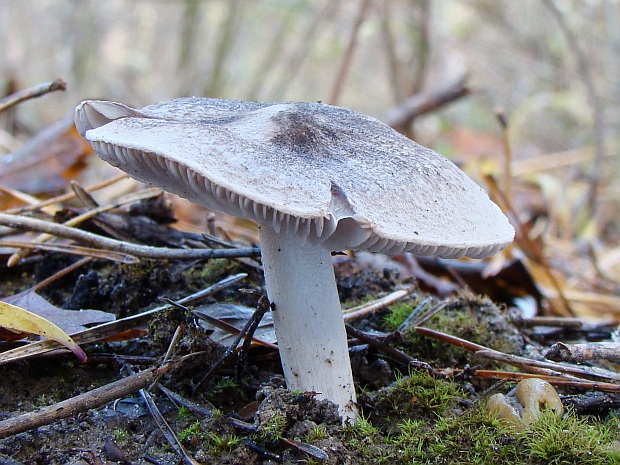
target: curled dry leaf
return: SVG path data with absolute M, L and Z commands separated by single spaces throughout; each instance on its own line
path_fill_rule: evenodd
M 45 338 L 54 340 L 63 345 L 73 352 L 81 362 L 85 362 L 87 357 L 83 350 L 62 330 L 57 326 L 49 321 L 35 314 L 16 306 L 0 301 L 0 326 L 12 330 L 33 334 L 37 334 Z

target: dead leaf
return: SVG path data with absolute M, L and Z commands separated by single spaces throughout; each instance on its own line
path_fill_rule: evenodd
M 115 320 L 115 315 L 106 312 L 95 310 L 68 310 L 57 307 L 53 305 L 33 291 L 26 291 L 15 295 L 3 298 L 2 301 L 18 306 L 31 312 L 53 323 L 68 334 L 73 334 L 87 329 L 87 325 L 91 325 L 104 323 Z
M 68 179 L 74 178 L 77 172 L 85 166 L 85 156 L 92 152 L 91 148 L 78 134 L 73 124 L 73 116 L 68 114 L 65 118 L 49 126 L 37 134 L 16 151 L 3 157 L 0 166 L 0 184 L 31 194 L 47 193 L 64 189 Z
M 87 357 L 83 350 L 64 332 L 60 328 L 49 321 L 31 312 L 5 302 L 0 301 L 0 327 L 31 334 L 37 334 L 45 338 L 56 341 L 71 350 L 81 362 L 85 362 Z

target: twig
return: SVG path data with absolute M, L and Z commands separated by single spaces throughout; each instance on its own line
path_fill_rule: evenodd
M 90 257 L 86 257 L 71 264 L 39 282 L 30 288 L 31 291 L 35 292 L 74 271 L 92 260 Z
M 322 5 L 316 10 L 311 18 L 305 23 L 303 31 L 295 31 L 294 37 L 295 37 L 298 45 L 296 50 L 292 53 L 291 57 L 282 64 L 280 74 L 279 81 L 271 93 L 277 99 L 281 99 L 281 96 L 286 95 L 289 86 L 294 82 L 296 75 L 304 69 L 304 61 L 311 55 L 310 50 L 316 47 L 316 41 L 315 37 L 319 34 L 322 28 L 320 27 L 325 18 L 332 16 L 339 2 L 332 0 L 323 0 Z M 320 2 L 312 2 L 307 5 L 316 6 Z
M 436 91 L 418 94 L 413 95 L 396 107 L 390 110 L 384 119 L 384 122 L 393 128 L 403 132 L 411 123 L 416 118 L 424 114 L 428 113 L 470 94 L 470 89 L 465 85 L 467 77 L 463 77 L 456 82 Z
M 219 329 L 232 335 L 237 336 L 243 331 L 221 319 L 215 318 L 201 311 L 195 310 L 193 312 L 195 316 L 199 318 L 204 320 L 211 325 Z M 253 337 L 252 340 L 256 343 L 263 346 L 278 350 L 277 344 L 267 341 L 257 337 Z
M 370 0 L 360 0 L 359 8 L 354 22 L 351 31 L 345 52 L 337 72 L 337 74 L 330 93 L 329 104 L 336 105 L 341 94 L 345 79 L 350 67 L 353 55 L 357 42 L 360 27 L 363 21 L 370 4 Z
M 393 292 L 386 296 L 343 311 L 344 315 L 344 321 L 352 321 L 368 314 L 373 313 L 389 305 L 402 299 L 410 294 L 416 288 L 412 285 L 411 287 Z
M 361 331 L 349 325 L 345 325 L 346 331 L 350 337 L 358 339 L 363 342 L 370 345 L 379 351 L 388 355 L 397 361 L 407 366 L 423 369 L 431 373 L 435 372 L 429 364 L 417 360 L 412 357 L 379 339 Z
M 181 337 L 184 331 L 184 325 L 179 325 L 176 329 L 170 342 L 167 350 L 163 358 L 162 363 L 165 363 L 171 359 L 177 347 Z M 150 385 L 146 391 L 151 391 L 155 386 L 159 384 L 159 380 L 162 378 L 159 375 Z
M 14 228 L 32 230 L 70 239 L 104 249 L 124 253 L 142 258 L 179 260 L 217 258 L 257 257 L 260 253 L 260 249 L 255 247 L 251 248 L 225 249 L 173 249 L 161 247 L 145 246 L 111 239 L 81 230 L 46 221 L 19 216 L 0 213 L 0 224 Z
M 431 48 L 430 44 L 431 36 L 430 32 L 432 27 L 431 4 L 431 0 L 417 0 L 416 8 L 420 13 L 420 18 L 407 18 L 406 20 L 411 26 L 412 31 L 410 32 L 415 49 L 413 54 L 409 59 L 409 64 L 416 67 L 407 73 L 412 75 L 408 85 L 407 94 L 411 96 L 420 93 L 423 87 L 428 68 Z M 408 135 L 413 136 L 407 128 L 404 132 Z
M 605 370 L 592 367 L 587 368 L 579 366 L 569 365 L 564 365 L 557 363 L 534 360 L 529 358 L 506 354 L 460 338 L 437 331 L 422 327 L 417 327 L 416 331 L 425 336 L 457 346 L 481 356 L 494 360 L 503 362 L 520 368 L 531 373 L 538 373 L 553 376 L 558 376 L 569 377 L 572 379 L 578 379 L 575 377 L 582 377 L 596 379 L 606 382 L 620 382 L 620 374 Z
M 151 384 L 156 377 L 167 372 L 182 363 L 189 355 L 177 361 L 168 363 L 159 367 L 148 369 L 130 376 L 92 390 L 74 397 L 40 409 L 38 410 L 0 421 L 0 438 L 5 438 L 9 436 L 23 432 L 66 418 L 71 417 L 81 412 L 104 405 L 116 399 L 121 398 L 138 391 Z
M 17 248 L 20 250 L 11 257 L 17 256 L 19 252 L 19 259 L 24 258 L 27 254 L 23 252 L 42 251 L 46 251 L 77 255 L 82 257 L 99 258 L 126 264 L 134 264 L 140 261 L 132 255 L 125 254 L 117 252 L 67 244 L 43 243 L 7 240 L 0 240 L 0 246 L 4 247 Z M 10 262 L 7 266 L 14 266 L 16 263 Z
M 205 95 L 210 96 L 219 95 L 222 91 L 221 87 L 226 65 L 226 59 L 231 58 L 231 51 L 234 46 L 236 38 L 242 35 L 239 25 L 242 24 L 243 13 L 246 11 L 241 0 L 230 0 L 224 3 L 227 9 L 225 18 L 220 28 L 217 32 L 218 40 L 214 53 L 214 57 L 211 66 L 212 71 L 207 85 L 204 91 Z
M 152 397 L 145 387 L 142 387 L 139 392 L 156 424 L 174 451 L 184 459 L 184 461 L 190 465 L 201 465 L 191 457 L 180 442 L 178 438 L 161 413 Z M 127 364 L 125 368 L 132 376 L 134 375 L 133 370 Z M 153 386 L 161 376 L 160 373 L 153 381 L 150 385 Z
M 174 432 L 161 413 L 149 392 L 145 389 L 140 389 L 139 392 L 145 403 L 152 417 L 160 430 L 174 451 L 183 458 L 184 462 L 190 465 L 202 465 L 191 457 L 183 446 Z
M 298 13 L 295 8 L 287 8 L 282 12 L 282 16 L 277 25 L 272 24 L 271 29 L 275 31 L 269 45 L 262 47 L 265 52 L 258 65 L 256 70 L 248 76 L 249 84 L 249 89 L 246 94 L 245 100 L 250 101 L 255 101 L 260 100 L 260 93 L 265 87 L 265 83 L 272 72 L 282 60 L 286 54 L 282 54 L 282 50 L 285 45 L 289 46 L 289 41 L 287 35 L 291 30 L 291 26 L 293 15 Z M 295 36 L 298 37 L 299 31 L 295 30 Z
M 592 360 L 605 360 L 616 361 L 620 360 L 620 343 L 614 342 L 595 342 L 576 344 L 566 344 L 561 342 L 557 342 L 550 347 L 549 351 L 545 354 L 545 358 L 554 361 L 561 362 L 581 363 Z
M 190 411 L 199 415 L 206 417 L 211 417 L 216 409 L 217 408 L 205 399 L 202 399 L 201 402 L 206 405 L 206 407 L 190 400 L 184 397 L 160 384 L 158 384 L 158 389 L 162 391 L 174 404 L 184 406 Z
M 394 96 L 394 103 L 398 103 L 404 99 L 404 87 L 402 84 L 402 74 L 399 61 L 397 55 L 394 35 L 391 27 L 390 0 L 384 0 L 381 2 L 382 8 L 381 15 L 382 37 L 386 53 L 386 58 L 390 69 L 389 78 Z
M 555 327 L 569 329 L 580 329 L 584 327 L 584 321 L 578 318 L 560 317 L 551 317 L 541 316 L 539 317 L 524 318 L 522 321 L 524 326 L 527 327 L 543 326 L 546 327 Z
M 263 317 L 272 307 L 270 302 L 266 295 L 261 295 L 257 304 L 257 308 L 244 328 L 245 332 L 245 336 L 244 341 L 238 353 L 237 363 L 235 369 L 236 378 L 239 379 L 245 368 L 245 365 L 248 357 L 251 344 L 255 333 Z
M 142 199 L 145 191 L 140 191 L 121 198 L 111 204 L 99 207 L 96 203 L 89 195 L 86 191 L 74 182 L 72 182 L 71 187 L 76 196 L 88 204 L 91 209 L 64 222 L 63 226 L 76 226 L 89 219 L 94 218 L 98 215 L 128 203 L 134 202 L 137 198 Z M 20 249 L 9 257 L 6 265 L 9 267 L 15 266 L 21 259 L 26 257 L 30 252 L 25 249 Z M 54 237 L 49 234 L 42 234 L 32 240 L 33 245 L 46 242 Z
M 265 301 L 263 301 L 263 305 L 258 305 L 256 310 L 253 314 L 251 318 L 247 321 L 242 330 L 238 330 L 231 325 L 225 324 L 229 327 L 228 331 L 232 333 L 237 332 L 237 334 L 235 338 L 222 355 L 210 368 L 208 372 L 203 376 L 193 389 L 194 392 L 204 383 L 223 362 L 237 347 L 242 338 L 247 337 L 245 338 L 253 339 L 252 335 L 249 334 L 250 327 L 256 329 L 266 311 L 270 309 L 269 302 L 265 306 Z M 206 320 L 210 323 L 219 326 L 224 322 L 202 313 L 194 312 L 195 315 Z M 176 304 L 174 305 L 187 310 L 187 308 Z M 278 347 L 272 344 L 269 345 L 276 348 Z
M 596 390 L 608 392 L 620 392 L 620 384 L 602 382 L 578 380 L 574 379 L 568 379 L 564 377 L 550 376 L 539 374 L 529 373 L 511 372 L 488 370 L 475 370 L 473 376 L 487 379 L 491 379 L 511 381 L 519 381 L 530 378 L 538 378 L 548 382 L 553 385 L 573 388 Z M 454 377 L 465 373 L 467 370 L 459 369 L 452 369 L 441 372 L 449 377 Z
M 496 117 L 500 125 L 502 133 L 502 142 L 504 154 L 503 175 L 503 192 L 508 199 L 512 198 L 512 149 L 510 142 L 508 121 L 503 109 L 498 109 L 496 112 Z
M 36 85 L 30 88 L 25 89 L 15 93 L 1 100 L 0 101 L 0 113 L 26 100 L 39 97 L 48 93 L 56 91 L 62 91 L 66 90 L 66 82 L 62 79 L 57 79 L 57 80 Z

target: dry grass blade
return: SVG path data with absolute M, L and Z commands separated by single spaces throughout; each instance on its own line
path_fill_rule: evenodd
M 94 258 L 103 259 L 125 264 L 134 264 L 140 262 L 137 258 L 131 255 L 127 254 L 87 247 L 65 244 L 49 244 L 33 242 L 16 241 L 8 240 L 0 240 L 0 247 L 12 247 L 37 251 L 43 250 L 52 252 L 56 252 Z
M 22 192 L 22 191 L 5 186 L 0 186 L 0 191 L 13 198 L 30 205 L 39 205 L 41 200 L 29 194 Z M 49 205 L 44 205 L 40 207 L 40 210 L 49 215 L 53 215 L 55 213 L 55 209 L 50 207 Z
M 12 214 L 18 214 L 39 210 L 45 211 L 45 208 L 51 205 L 58 204 L 74 199 L 76 194 L 72 191 L 65 194 L 41 201 L 32 202 L 29 206 L 20 207 L 7 210 L 3 213 Z M 84 189 L 88 192 L 93 192 L 104 188 L 110 186 L 123 180 L 128 179 L 128 175 L 123 174 Z M 160 192 L 160 190 L 152 188 L 158 192 Z M 33 197 L 29 196 L 27 197 L 31 198 Z M 146 189 L 147 191 L 151 189 Z
M 490 197 L 499 205 L 509 218 L 515 230 L 515 241 L 522 251 L 541 267 L 559 297 L 562 306 L 553 306 L 557 313 L 564 316 L 574 316 L 574 312 L 559 281 L 551 269 L 549 262 L 542 249 L 541 245 L 530 237 L 530 228 L 520 220 L 509 198 L 501 190 L 492 176 L 486 175 L 484 178 L 490 190 Z

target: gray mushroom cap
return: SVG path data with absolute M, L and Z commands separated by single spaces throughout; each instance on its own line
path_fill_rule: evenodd
M 477 258 L 493 254 L 512 241 L 515 233 L 507 219 L 481 188 L 446 158 L 410 140 L 374 118 L 346 109 L 319 103 L 255 103 L 202 98 L 184 98 L 156 104 L 136 110 L 121 104 L 101 101 L 85 101 L 76 108 L 76 127 L 100 157 L 136 178 L 182 196 L 195 203 L 233 215 L 253 219 L 276 230 L 294 233 L 300 241 L 321 245 L 331 250 L 361 249 L 392 254 L 409 251 L 415 254 L 448 257 L 467 256 Z

